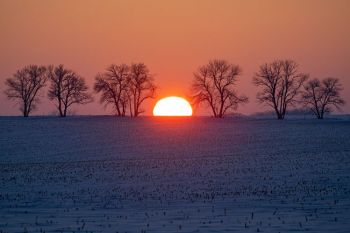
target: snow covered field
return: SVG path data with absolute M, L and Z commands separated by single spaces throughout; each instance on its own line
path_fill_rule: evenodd
M 157 118 L 145 117 L 137 119 L 106 117 L 75 117 L 64 119 L 49 117 L 35 117 L 27 119 L 12 117 L 0 117 L 0 232 L 188 232 L 350 232 L 350 120 L 245 120 L 202 118 Z

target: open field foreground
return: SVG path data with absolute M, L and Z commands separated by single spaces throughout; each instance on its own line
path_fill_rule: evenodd
M 142 117 L 138 119 L 107 117 L 75 117 L 64 119 L 49 117 L 35 117 L 27 119 L 16 117 L 0 117 L 0 232 L 213 232 L 349 232 L 350 226 L 350 120 L 246 120 L 202 118 L 160 118 Z

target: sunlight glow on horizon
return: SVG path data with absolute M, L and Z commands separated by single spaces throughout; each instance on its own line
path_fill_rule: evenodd
M 191 106 L 188 101 L 183 98 L 174 96 L 169 96 L 171 97 L 166 97 L 159 100 L 156 104 L 153 110 L 153 115 L 156 116 L 192 116 L 192 110 Z

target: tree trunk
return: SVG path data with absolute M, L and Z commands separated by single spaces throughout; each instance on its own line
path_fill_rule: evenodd
M 27 108 L 27 103 L 24 103 L 23 110 L 23 115 L 24 117 L 28 117 L 29 115 L 28 106 Z
M 67 105 L 64 105 L 64 109 L 63 116 L 61 117 L 66 117 L 67 111 Z
M 324 117 L 324 111 L 322 110 L 318 117 L 318 119 L 323 119 Z
M 65 116 L 63 114 L 62 108 L 62 104 L 60 99 L 59 97 L 58 103 L 59 101 L 58 106 L 60 117 L 61 117 Z

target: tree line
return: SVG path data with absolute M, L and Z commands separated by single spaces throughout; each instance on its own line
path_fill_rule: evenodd
M 40 102 L 39 93 L 49 82 L 48 99 L 55 103 L 59 116 L 66 117 L 69 108 L 74 104 L 86 104 L 93 101 L 92 93 L 89 92 L 85 79 L 73 71 L 61 65 L 55 66 L 28 65 L 14 73 L 12 77 L 5 79 L 6 88 L 5 93 L 8 99 L 15 101 L 20 105 L 20 110 L 24 117 L 28 117 L 31 112 L 36 109 L 38 103 Z M 130 116 L 137 117 L 144 111 L 141 106 L 146 99 L 155 97 L 155 93 L 157 88 L 154 83 L 153 77 L 147 67 L 142 63 L 128 65 L 124 64 L 118 65 L 111 64 L 103 73 L 98 73 L 95 78 L 94 91 L 101 94 L 100 102 L 105 105 L 111 105 L 115 111 L 117 116 L 125 116 L 128 112 Z
M 269 106 L 275 113 L 277 119 L 284 119 L 290 108 L 299 107 L 307 108 L 319 119 L 323 119 L 325 114 L 341 108 L 345 103 L 340 94 L 343 89 L 339 79 L 331 77 L 322 79 L 312 78 L 307 74 L 300 71 L 298 63 L 292 60 L 281 59 L 268 63 L 262 64 L 254 75 L 252 82 L 259 90 L 256 96 L 258 103 Z M 61 65 L 55 66 L 29 65 L 17 71 L 10 77 L 5 80 L 7 98 L 17 102 L 24 117 L 28 117 L 33 110 L 35 110 L 40 100 L 39 95 L 40 91 L 49 83 L 47 96 L 56 106 L 59 116 L 66 117 L 69 109 L 73 104 L 86 104 L 92 102 L 93 98 L 84 78 L 75 72 Z M 144 112 L 142 106 L 145 100 L 155 98 L 157 89 L 154 78 L 146 65 L 142 63 L 134 63 L 130 64 L 109 65 L 103 72 L 96 74 L 93 91 L 100 95 L 100 103 L 106 106 L 111 105 L 116 115 L 121 117 L 128 115 L 135 118 Z M 214 117 L 221 118 L 231 112 L 235 111 L 239 106 L 248 102 L 248 97 L 237 93 L 237 81 L 243 72 L 240 66 L 221 59 L 215 59 L 200 67 L 194 72 L 189 97 L 192 107 L 197 108 L 201 106 L 209 109 Z

